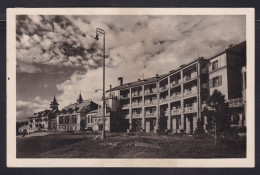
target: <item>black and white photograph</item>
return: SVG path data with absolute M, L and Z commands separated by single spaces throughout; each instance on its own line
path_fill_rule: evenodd
M 8 93 L 7 113 L 8 141 L 7 155 L 11 155 L 9 160 L 25 161 L 26 166 L 34 165 L 49 166 L 52 161 L 67 161 L 66 165 L 77 166 L 72 160 L 87 161 L 79 166 L 164 166 L 171 167 L 194 166 L 219 166 L 212 161 L 218 161 L 221 166 L 246 166 L 246 164 L 231 165 L 239 160 L 249 162 L 248 166 L 253 166 L 254 142 L 254 103 L 252 98 L 254 91 L 254 67 L 254 57 L 252 52 L 253 39 L 249 22 L 253 13 L 249 10 L 233 10 L 220 10 L 218 14 L 216 9 L 206 11 L 205 9 L 193 14 L 186 9 L 182 12 L 175 9 L 46 9 L 9 9 L 7 41 L 8 43 L 7 76 L 11 84 Z M 101 163 L 92 163 L 107 160 Z

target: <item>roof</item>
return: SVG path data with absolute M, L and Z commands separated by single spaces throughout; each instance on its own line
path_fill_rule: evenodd
M 30 117 L 28 118 L 34 118 L 47 117 L 51 117 L 55 115 L 55 114 L 59 112 L 59 110 L 58 109 L 54 109 L 52 110 L 48 110 L 40 111 L 35 113 Z
M 141 85 L 146 84 L 152 83 L 158 81 L 158 80 L 163 78 L 167 76 L 170 73 L 166 73 L 168 74 L 159 75 L 155 77 L 150 78 L 142 80 L 140 80 L 133 82 L 124 84 L 120 86 L 115 87 L 107 91 L 108 92 L 109 92 L 113 91 L 127 88 Z
M 65 107 L 61 110 L 61 113 L 72 113 L 70 114 L 75 113 L 79 113 L 86 109 L 92 102 L 93 104 L 93 102 L 89 100 L 87 100 L 83 101 L 84 102 L 78 104 L 78 103 L 71 104 Z
M 78 99 L 77 98 L 77 102 L 83 102 L 83 99 L 80 92 Z
M 59 105 L 55 97 L 55 94 L 53 100 L 51 103 L 51 105 Z
M 226 50 L 221 52 L 217 54 L 212 57 L 208 58 L 208 60 L 210 60 L 219 56 L 225 53 L 230 51 L 231 52 L 239 52 L 240 55 L 241 48 L 246 48 L 246 41 L 244 41 L 240 43 L 230 47 L 226 49 Z

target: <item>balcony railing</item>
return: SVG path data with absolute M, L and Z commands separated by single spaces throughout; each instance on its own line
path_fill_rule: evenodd
M 145 101 L 145 105 L 154 105 L 158 104 L 158 101 L 156 100 L 152 100 L 154 101 Z
M 131 116 L 129 114 L 125 114 L 123 115 L 125 118 L 129 118 Z
M 174 94 L 170 96 L 170 99 L 173 100 L 177 99 L 182 97 L 182 94 L 180 93 L 176 94 Z
M 176 80 L 172 82 L 171 82 L 170 86 L 173 87 L 181 83 L 181 79 L 177 80 Z
M 142 116 L 141 112 L 140 114 L 135 113 L 137 114 L 133 114 L 133 117 L 141 117 Z
M 175 108 L 177 109 L 172 109 L 171 112 L 172 115 L 179 114 L 183 111 L 182 110 L 181 108 Z
M 162 103 L 170 101 L 170 98 L 168 97 L 164 98 L 162 98 L 160 99 L 160 103 Z
M 140 92 L 136 92 L 132 93 L 132 97 L 138 96 L 142 96 L 143 94 L 141 91 Z
M 157 112 L 153 112 L 155 113 L 146 113 L 145 116 L 148 117 L 154 117 L 158 116 Z
M 139 103 L 132 103 L 131 105 L 132 107 L 139 106 L 143 106 L 143 103 L 141 102 Z
M 124 94 L 126 95 L 122 95 L 119 97 L 124 98 L 129 98 L 130 96 L 130 94 Z
M 159 88 L 160 90 L 161 91 L 166 90 L 168 87 L 168 85 L 165 85 Z
M 196 77 L 197 77 L 197 72 L 194 72 L 190 74 L 184 76 L 184 81 L 187 81 Z
M 187 96 L 197 94 L 197 89 L 195 88 L 190 91 L 184 90 L 184 96 Z
M 154 93 L 157 93 L 157 89 L 155 88 L 151 89 L 152 90 L 149 89 L 145 90 L 144 94 L 145 92 L 145 96 L 146 95 Z
M 193 105 L 189 107 L 185 107 L 184 110 L 184 112 L 193 112 L 197 111 L 197 105 L 195 102 Z
M 126 104 L 122 105 L 123 108 L 127 108 L 130 107 L 130 104 Z

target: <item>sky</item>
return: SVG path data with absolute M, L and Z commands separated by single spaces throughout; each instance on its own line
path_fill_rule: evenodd
M 199 57 L 209 58 L 226 49 L 229 44 L 237 44 L 246 40 L 246 20 L 245 16 L 224 16 L 219 15 L 215 16 L 180 16 L 176 15 L 172 16 L 144 16 L 140 15 L 126 16 L 119 15 L 109 16 L 82 16 L 61 16 L 39 15 L 25 16 L 27 15 L 20 15 L 16 17 L 16 53 L 17 91 L 16 112 L 18 121 L 23 121 L 35 112 L 46 109 L 49 109 L 49 105 L 53 98 L 54 93 L 59 104 L 59 110 L 72 103 L 75 103 L 80 92 L 84 100 L 91 99 L 97 103 L 101 100 L 102 94 L 101 90 L 95 94 L 95 89 L 102 89 L 102 80 L 103 38 L 100 34 L 100 40 L 95 40 L 96 28 L 100 28 L 106 31 L 105 39 L 106 43 L 106 89 L 109 89 L 109 84 L 113 87 L 118 85 L 117 77 L 124 77 L 124 83 L 135 81 L 139 78 L 148 78 L 160 74 L 166 73 L 179 67 L 181 65 Z

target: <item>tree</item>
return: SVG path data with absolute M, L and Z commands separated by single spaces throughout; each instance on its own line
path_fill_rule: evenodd
M 158 120 L 158 133 L 161 134 L 166 134 L 167 126 L 167 116 L 165 116 L 165 112 L 163 111 L 161 111 L 161 114 Z
M 225 95 L 224 95 L 218 90 L 214 90 L 212 95 L 207 99 L 206 104 L 207 102 L 207 107 L 204 108 L 202 112 L 202 115 L 207 117 L 207 124 L 206 128 L 211 134 L 212 132 L 213 125 L 214 126 L 216 126 L 216 131 L 219 132 L 224 132 L 229 130 L 230 128 L 229 108 L 229 104 L 225 101 Z

